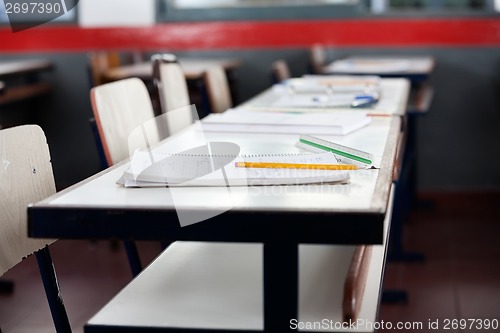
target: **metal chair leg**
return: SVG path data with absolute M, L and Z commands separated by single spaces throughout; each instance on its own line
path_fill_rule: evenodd
M 55 271 L 48 247 L 47 245 L 46 247 L 40 250 L 35 253 L 40 272 L 47 298 L 57 333 L 71 333 L 71 328 L 58 283 Z

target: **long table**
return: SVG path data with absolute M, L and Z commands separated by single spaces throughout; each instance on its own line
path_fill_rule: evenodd
M 232 187 L 228 197 L 227 188 L 199 187 L 176 188 L 175 201 L 169 188 L 124 188 L 115 184 L 129 164 L 124 162 L 28 208 L 28 230 L 30 237 L 76 239 L 99 238 L 182 240 L 252 243 L 263 243 L 264 330 L 268 332 L 290 331 L 289 320 L 298 317 L 299 244 L 383 244 L 385 236 L 384 221 L 388 211 L 396 154 L 402 126 L 400 117 L 375 117 L 369 125 L 347 136 L 323 136 L 323 138 L 372 152 L 380 169 L 350 171 L 350 184 L 295 185 L 264 187 Z M 298 153 L 300 149 L 294 146 L 299 137 L 292 135 L 218 132 L 202 132 L 194 125 L 163 141 L 158 149 L 171 152 L 179 152 L 211 142 L 231 142 L 239 145 L 242 154 Z M 214 217 L 185 227 L 179 226 L 178 215 L 184 212 Z

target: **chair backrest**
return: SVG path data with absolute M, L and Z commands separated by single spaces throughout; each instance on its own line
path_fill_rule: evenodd
M 104 72 L 109 69 L 120 66 L 122 64 L 119 53 L 115 52 L 108 52 L 100 51 L 98 52 L 93 52 L 88 55 L 89 63 L 88 63 L 90 75 L 91 82 L 91 86 L 97 86 L 106 83 Z
M 157 54 L 152 56 L 153 66 L 153 81 L 158 93 L 161 109 L 165 117 L 169 135 L 172 135 L 193 123 L 193 115 L 190 106 L 191 105 L 188 88 L 184 72 L 179 64 L 174 54 Z
M 137 148 L 144 148 L 160 141 L 162 137 L 155 121 L 153 108 L 149 94 L 145 85 L 139 78 L 130 78 L 94 87 L 91 91 L 91 102 L 96 123 L 106 159 L 108 165 L 112 165 L 125 159 L 130 157 L 130 152 Z M 130 136 L 134 131 L 144 126 L 144 135 L 140 135 Z
M 272 75 L 274 83 L 278 83 L 288 79 L 291 77 L 289 67 L 286 61 L 281 59 L 277 60 L 272 63 Z
M 310 62 L 311 72 L 314 74 L 322 74 L 323 70 L 323 68 L 326 64 L 327 59 L 326 58 L 326 54 L 325 50 L 323 46 L 319 44 L 314 44 L 316 45 L 311 46 L 309 53 L 310 53 Z
M 227 76 L 223 68 L 219 66 L 213 66 L 206 70 L 204 77 L 205 85 L 210 106 L 210 112 L 215 113 L 219 113 L 223 112 L 232 107 L 232 103 L 228 80 L 227 81 Z
M 28 239 L 27 234 L 27 205 L 42 200 L 56 192 L 49 151 L 45 136 L 41 128 L 35 125 L 26 125 L 17 127 L 0 130 L 0 276 L 18 263 L 24 258 L 50 244 L 52 240 Z
M 172 110 L 190 105 L 189 93 L 184 73 L 175 56 L 171 54 L 157 54 L 152 57 L 153 65 L 153 76 L 154 82 L 159 94 L 161 107 L 163 113 Z

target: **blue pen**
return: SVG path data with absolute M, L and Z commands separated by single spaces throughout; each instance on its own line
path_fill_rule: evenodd
M 357 95 L 354 97 L 354 101 L 350 104 L 352 108 L 369 107 L 378 102 L 378 98 L 376 96 L 372 95 Z
M 355 97 L 356 101 L 358 99 L 377 99 L 377 97 L 373 95 L 356 95 Z

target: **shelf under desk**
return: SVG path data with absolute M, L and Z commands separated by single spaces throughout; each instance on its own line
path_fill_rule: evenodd
M 135 279 L 88 322 L 85 328 L 85 333 L 110 332 L 157 332 L 184 329 L 192 332 L 208 330 L 229 332 L 238 331 L 262 331 L 264 327 L 263 309 L 263 244 L 254 244 L 186 242 L 175 242 Z M 373 245 L 365 290 L 358 319 L 360 324 L 355 330 L 338 328 L 342 323 L 342 303 L 344 282 L 355 246 L 299 245 L 299 304 L 298 318 L 290 318 L 289 325 L 321 325 L 320 329 L 306 331 L 330 331 L 371 332 L 370 325 L 377 321 L 385 261 L 386 245 L 385 240 L 383 245 Z M 391 217 L 389 212 L 384 221 L 384 238 L 386 239 Z

